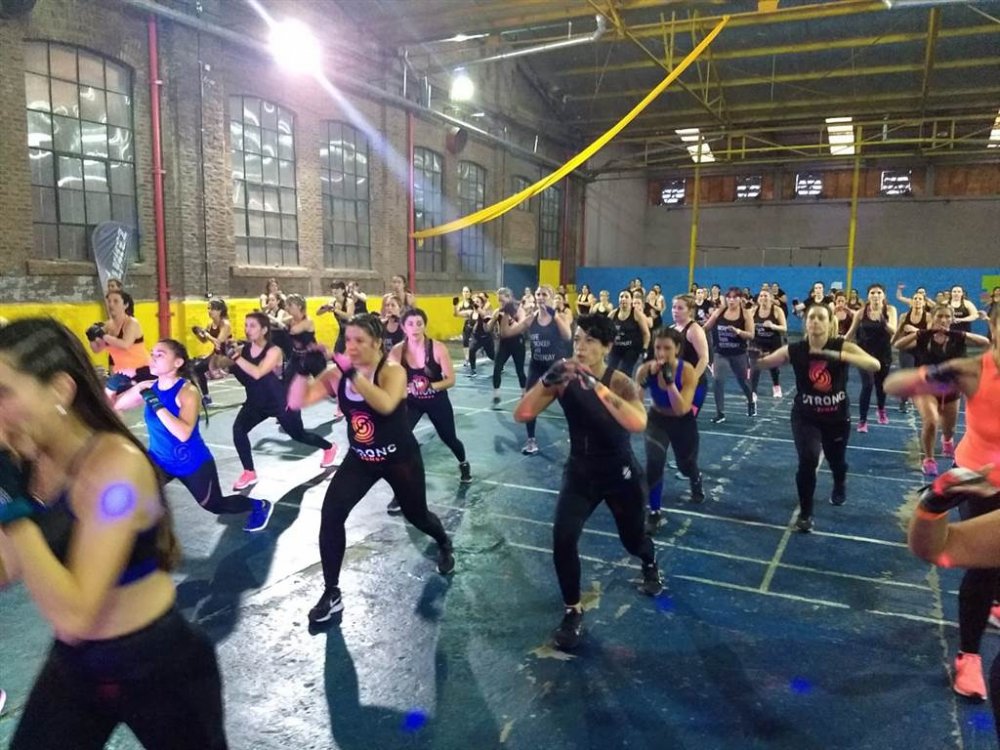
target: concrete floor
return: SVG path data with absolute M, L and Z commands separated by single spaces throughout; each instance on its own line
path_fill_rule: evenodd
M 176 482 L 167 489 L 186 554 L 177 578 L 180 605 L 216 640 L 225 684 L 228 736 L 232 749 L 309 748 L 548 748 L 791 749 L 993 748 L 996 740 L 988 707 L 964 702 L 949 690 L 948 669 L 954 650 L 957 571 L 936 572 L 908 555 L 902 528 L 916 486 L 915 417 L 891 410 L 891 424 L 851 438 L 848 504 L 839 509 L 818 501 L 814 534 L 793 534 L 795 458 L 788 427 L 789 395 L 779 402 L 762 396 L 759 419 L 750 424 L 731 394 L 728 423 L 715 426 L 702 414 L 701 462 L 710 499 L 698 507 L 686 502 L 686 484 L 668 474 L 665 504 L 670 520 L 656 541 L 670 589 L 655 600 L 637 594 L 638 566 L 621 547 L 606 508 L 597 509 L 581 542 L 587 608 L 585 641 L 573 657 L 551 649 L 547 637 L 562 615 L 549 549 L 554 502 L 567 445 L 562 413 L 556 405 L 539 422 L 540 455 L 521 456 L 524 430 L 509 414 L 519 394 L 506 373 L 503 412 L 489 410 L 490 385 L 483 366 L 476 381 L 461 373 L 452 397 L 476 482 L 460 488 L 455 461 L 424 420 L 417 428 L 428 468 L 428 497 L 456 540 L 457 570 L 450 580 L 436 574 L 429 540 L 384 512 L 389 488 L 379 484 L 351 515 L 342 587 L 346 606 L 340 625 L 311 635 L 305 615 L 322 589 L 316 535 L 329 473 L 319 469 L 319 454 L 291 442 L 270 422 L 251 434 L 261 480 L 252 494 L 280 501 L 267 532 L 252 537 L 241 532 L 242 518 L 219 519 L 203 512 Z M 0 683 L 11 696 L 0 724 L 0 746 L 9 740 L 49 636 L 22 588 L 0 592 Z M 243 389 L 228 379 L 211 385 L 217 403 L 205 432 L 226 485 L 240 473 L 230 429 Z M 333 406 L 325 403 L 306 411 L 305 424 L 346 448 L 345 425 L 331 423 Z M 127 730 L 119 731 L 109 748 L 139 747 Z M 824 499 L 831 483 L 823 470 L 817 498 Z M 993 658 L 997 639 L 986 636 L 984 657 Z M 141 435 L 139 412 L 127 416 Z

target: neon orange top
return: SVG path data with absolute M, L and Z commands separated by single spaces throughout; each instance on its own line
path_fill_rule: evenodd
M 150 365 L 150 356 L 144 345 L 144 336 L 139 336 L 129 347 L 122 349 L 117 347 L 109 346 L 108 351 L 112 361 L 112 372 L 117 373 L 122 372 L 131 373 L 140 368 Z M 128 323 L 126 322 L 116 337 L 121 338 Z
M 956 463 L 965 468 L 976 470 L 988 464 L 994 464 L 994 468 L 990 474 L 989 479 L 995 486 L 1000 486 L 1000 375 L 991 349 L 982 355 L 982 366 L 978 388 L 975 394 L 967 398 L 966 419 L 966 432 L 956 448 Z

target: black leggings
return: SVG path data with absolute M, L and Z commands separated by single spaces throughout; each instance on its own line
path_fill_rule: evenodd
M 602 501 L 606 502 L 614 518 L 621 542 L 629 553 L 639 557 L 647 565 L 655 562 L 654 544 L 645 529 L 645 489 L 641 470 L 633 455 L 616 458 L 570 458 L 564 470 L 562 485 L 557 501 L 553 530 L 553 550 L 555 567 L 564 603 L 569 606 L 579 604 L 581 569 L 577 545 L 586 521 Z M 595 472 L 587 467 L 602 467 Z
M 476 367 L 476 358 L 477 354 L 480 349 L 484 350 L 490 360 L 495 360 L 496 356 L 494 340 L 492 335 L 486 336 L 473 336 L 469 350 L 468 363 L 471 371 L 475 373 Z
M 846 453 L 850 431 L 850 422 L 846 420 L 826 422 L 806 418 L 793 409 L 791 417 L 791 429 L 799 459 L 796 480 L 801 515 L 808 517 L 813 515 L 816 474 L 822 453 L 832 473 L 835 487 L 844 487 L 847 472 Z
M 746 352 L 731 356 L 717 353 L 713 369 L 713 392 L 717 415 L 725 414 L 725 385 L 727 378 L 727 366 L 734 376 L 748 403 L 752 401 L 752 394 L 748 379 L 749 358 Z
M 238 413 L 233 425 L 233 441 L 244 470 L 254 471 L 254 463 L 249 438 L 249 432 L 262 422 L 269 418 L 275 418 L 290 438 L 313 447 L 327 449 L 332 447 L 331 443 L 318 435 L 305 431 L 300 411 L 282 408 L 278 411 L 271 409 L 263 409 L 245 402 Z
M 208 384 L 207 373 L 210 368 L 210 360 L 213 355 L 200 357 L 192 361 L 192 368 L 198 382 L 199 387 L 203 396 L 209 395 L 209 388 Z
M 777 350 L 751 350 L 749 359 L 751 368 L 750 387 L 752 393 L 756 394 L 759 383 L 762 373 L 762 371 L 753 366 L 756 361 L 772 353 Z M 772 385 L 776 387 L 780 385 L 780 368 L 769 368 L 769 372 L 772 380 Z
M 649 410 L 645 435 L 646 461 L 646 477 L 649 484 L 649 508 L 654 511 L 659 511 L 662 503 L 663 477 L 668 447 L 672 447 L 679 472 L 690 479 L 696 479 L 699 475 L 697 463 L 699 444 L 699 436 L 695 414 L 691 411 L 680 417 L 665 415 L 655 409 Z
M 118 724 L 127 724 L 146 750 L 225 750 L 227 745 L 224 731 L 222 689 L 215 650 L 208 638 L 180 615 L 174 608 L 140 631 L 116 638 L 70 645 L 55 640 L 34 685 L 11 744 L 11 750 L 101 750 Z
M 526 389 L 532 388 L 543 376 L 551 365 L 550 363 L 541 363 L 531 360 L 528 371 Z M 536 433 L 537 419 L 532 419 L 526 422 L 526 426 L 528 439 L 534 439 Z
M 607 367 L 618 370 L 622 372 L 629 377 L 633 377 L 636 365 L 645 350 L 641 349 L 628 348 L 612 346 L 610 353 L 607 360 Z
M 467 461 L 464 445 L 457 436 L 454 413 L 448 393 L 439 391 L 439 395 L 426 399 L 407 398 L 407 415 L 411 432 L 424 414 L 428 416 L 439 437 L 451 450 L 460 463 Z
M 874 385 L 876 397 L 877 409 L 884 409 L 886 404 L 886 395 L 884 389 L 884 382 L 890 372 L 890 363 L 884 360 L 880 360 L 880 369 L 875 373 L 858 369 L 862 385 L 859 398 L 860 421 L 866 421 L 870 406 L 872 390 Z
M 427 509 L 424 467 L 419 449 L 415 444 L 398 449 L 413 452 L 410 458 L 389 463 L 362 461 L 352 450 L 331 480 L 322 506 L 319 542 L 324 579 L 327 589 L 339 587 L 339 576 L 346 548 L 345 522 L 352 510 L 378 480 L 385 479 L 393 491 L 405 518 L 415 527 L 431 537 L 442 547 L 450 548 L 451 543 L 438 517 Z
M 526 389 L 526 378 L 524 369 L 526 353 L 524 341 L 521 335 L 500 339 L 497 354 L 494 359 L 493 380 L 494 389 L 500 389 L 502 371 L 508 359 L 513 358 L 516 373 L 521 389 Z
M 997 587 L 1000 580 L 1000 569 L 993 568 L 975 569 L 970 568 L 964 573 L 959 590 L 959 614 L 960 650 L 965 653 L 979 654 L 981 641 L 988 619 L 991 607 L 997 594 Z M 959 506 L 960 518 L 966 520 L 1000 509 L 1000 493 L 987 498 L 971 497 Z M 1000 693 L 992 694 L 1000 699 Z
M 240 494 L 222 495 L 215 459 L 209 459 L 191 473 L 182 476 L 165 473 L 165 483 L 175 479 L 181 482 L 203 508 L 208 511 L 215 514 L 233 514 L 250 512 L 253 507 L 253 500 L 249 497 Z

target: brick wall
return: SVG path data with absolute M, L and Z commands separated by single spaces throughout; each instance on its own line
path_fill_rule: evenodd
M 171 298 L 195 298 L 210 293 L 233 297 L 257 296 L 268 276 L 278 277 L 284 290 L 311 295 L 323 294 L 333 278 L 357 278 L 370 293 L 383 292 L 391 275 L 407 271 L 406 113 L 342 91 L 344 99 L 381 135 L 404 169 L 396 175 L 372 142 L 370 159 L 372 270 L 324 268 L 319 147 L 326 120 L 350 120 L 344 106 L 310 80 L 289 77 L 260 54 L 168 21 L 159 21 L 167 267 Z M 0 176 L 0 266 L 6 298 L 12 301 L 83 301 L 100 297 L 92 264 L 33 260 L 32 214 L 24 100 L 23 39 L 40 39 L 86 47 L 133 68 L 133 101 L 141 263 L 130 270 L 130 285 L 139 299 L 155 298 L 155 253 L 152 196 L 150 106 L 146 17 L 111 0 L 40 0 L 31 15 L 0 21 Z M 294 112 L 298 223 L 299 265 L 291 268 L 247 267 L 235 254 L 229 152 L 228 96 L 241 94 L 261 97 Z M 415 143 L 443 154 L 446 219 L 455 218 L 458 160 L 472 160 L 487 170 L 487 204 L 510 194 L 515 173 L 537 180 L 544 171 L 534 162 L 471 137 L 461 154 L 450 154 L 445 146 L 447 125 L 415 116 Z M 478 287 L 495 286 L 499 256 L 521 263 L 537 260 L 537 199 L 530 213 L 514 212 L 484 228 L 494 263 L 483 276 L 459 273 L 458 234 L 445 237 L 446 271 L 441 274 L 417 274 L 418 292 L 448 294 L 465 283 Z M 522 84 L 513 66 L 498 66 L 484 77 L 484 95 L 497 98 L 490 108 L 525 116 L 529 122 L 550 117 L 537 95 Z M 396 74 L 392 65 L 364 70 L 365 61 L 378 58 L 374 46 L 364 43 L 362 52 L 331 61 L 333 73 L 343 68 L 374 83 Z M 245 5 L 205 1 L 205 20 L 236 28 L 260 29 Z M 542 137 L 538 152 L 557 158 L 565 153 Z M 531 148 L 532 137 L 513 128 L 507 138 Z M 313 3 L 295 4 L 308 20 L 323 10 Z M 330 28 L 326 13 L 317 28 Z

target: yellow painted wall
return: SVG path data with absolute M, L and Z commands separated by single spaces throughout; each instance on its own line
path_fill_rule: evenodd
M 558 286 L 560 281 L 561 262 L 557 260 L 541 260 L 539 263 L 539 284 L 549 284 L 554 288 Z
M 61 321 L 76 333 L 89 351 L 85 332 L 93 323 L 106 320 L 107 316 L 103 303 L 95 302 L 89 303 L 48 303 L 0 304 L 0 317 L 11 321 L 21 318 L 39 316 L 51 316 Z M 171 303 L 171 336 L 185 344 L 193 357 L 211 352 L 211 346 L 201 343 L 190 330 L 194 326 L 208 326 L 207 300 L 194 300 L 179 300 Z M 444 340 L 461 335 L 463 320 L 454 316 L 451 296 L 437 295 L 418 296 L 418 304 L 427 314 L 429 319 L 428 332 L 432 338 Z M 307 298 L 307 305 L 316 323 L 318 340 L 329 345 L 335 341 L 338 329 L 333 314 L 318 316 L 313 313 L 319 306 L 328 302 L 328 298 Z M 157 303 L 141 301 L 136 303 L 136 317 L 143 329 L 147 349 L 158 339 Z M 257 309 L 258 299 L 226 299 L 235 336 L 241 338 L 245 315 Z M 103 353 L 90 355 L 95 365 L 107 366 L 107 355 Z M 369 299 L 370 307 L 377 312 L 381 301 L 375 296 Z M 496 305 L 495 295 L 491 295 L 492 301 Z

